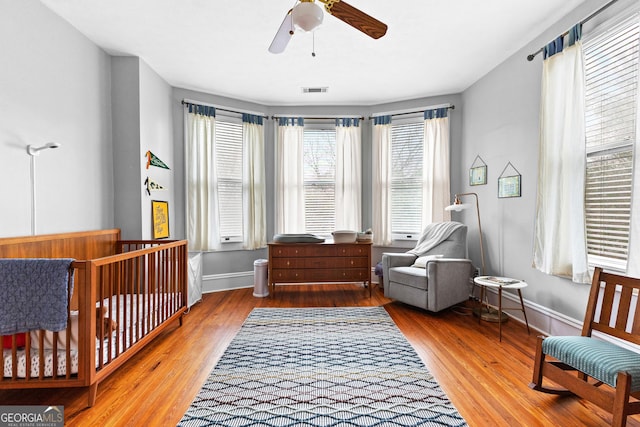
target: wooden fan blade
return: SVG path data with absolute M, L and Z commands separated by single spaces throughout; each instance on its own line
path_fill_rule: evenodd
M 327 12 L 362 32 L 375 39 L 377 39 L 385 35 L 387 30 L 387 25 L 370 16 L 356 8 L 341 0 L 338 0 L 333 2 L 327 2 L 326 8 Z
M 293 27 L 291 9 L 285 17 L 274 38 L 268 50 L 270 52 L 275 54 L 282 53 L 285 49 L 287 45 L 293 34 Z

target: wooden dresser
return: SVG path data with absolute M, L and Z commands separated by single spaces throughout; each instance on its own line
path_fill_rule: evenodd
M 372 243 L 346 243 L 342 244 L 328 243 L 269 243 L 268 277 L 270 288 L 275 291 L 275 283 L 310 283 L 333 282 L 363 282 L 368 288 L 371 295 L 371 251 Z

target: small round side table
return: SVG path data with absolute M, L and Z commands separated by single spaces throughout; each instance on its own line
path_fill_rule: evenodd
M 497 288 L 498 292 L 498 312 L 496 321 L 499 323 L 499 338 L 501 342 L 503 315 L 503 310 L 517 310 L 522 311 L 527 329 L 527 330 L 530 335 L 530 331 L 521 292 L 522 289 L 528 286 L 526 282 L 519 280 L 506 277 L 488 276 L 479 276 L 474 278 L 474 283 L 481 287 L 480 303 L 478 316 L 479 318 L 479 323 L 482 319 L 482 309 L 484 304 L 489 311 L 489 304 L 484 302 L 487 287 L 488 288 Z M 520 300 L 520 307 L 502 307 L 502 291 L 505 290 L 516 290 Z

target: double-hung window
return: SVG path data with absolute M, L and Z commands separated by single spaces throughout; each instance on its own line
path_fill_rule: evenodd
M 185 102 L 186 215 L 186 230 L 190 251 L 253 249 L 264 247 L 266 243 L 264 148 L 264 136 L 263 117 L 246 113 L 217 113 L 214 107 Z
M 396 120 L 391 127 L 391 231 L 394 240 L 415 239 L 421 233 L 422 215 L 423 172 L 424 122 L 419 117 L 414 119 Z
M 603 30 L 584 40 L 585 72 L 586 149 L 587 153 L 585 200 L 588 256 L 590 263 L 625 270 L 629 252 L 634 174 L 634 148 L 637 142 L 639 44 L 640 36 L 640 20 L 638 13 L 633 16 Z
M 428 108 L 421 112 L 398 113 L 393 117 L 389 115 L 382 115 L 374 117 L 372 133 L 372 200 L 375 208 L 372 217 L 374 243 L 385 246 L 390 245 L 397 240 L 417 240 L 426 225 L 435 222 L 448 221 L 450 217 L 444 208 L 450 204 L 449 137 L 449 126 L 448 107 Z
M 243 238 L 243 129 L 240 118 L 218 117 L 214 133 L 215 159 L 215 165 L 214 169 L 216 186 L 216 190 L 218 194 L 217 214 L 219 218 L 219 234 L 222 242 L 241 242 Z
M 330 235 L 335 229 L 336 218 L 335 211 L 335 186 L 336 164 L 336 131 L 334 125 L 323 124 L 305 124 L 304 135 L 304 192 L 306 232 L 321 235 Z
M 346 117 L 329 121 L 325 119 L 279 118 L 276 131 L 276 187 L 275 194 L 276 216 L 276 233 L 310 233 L 328 237 L 334 230 L 359 230 L 361 214 L 361 130 L 358 118 Z

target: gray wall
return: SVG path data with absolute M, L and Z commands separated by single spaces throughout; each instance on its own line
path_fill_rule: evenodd
M 135 57 L 111 57 L 112 81 L 112 106 L 113 128 L 114 184 L 115 198 L 114 202 L 115 222 L 120 227 L 123 238 L 138 238 L 142 235 L 140 191 L 133 183 L 138 183 L 141 174 L 140 121 L 140 60 Z
M 137 190 L 141 204 L 141 235 L 143 239 L 152 239 L 152 224 L 151 201 L 156 200 L 169 202 L 169 238 L 176 238 L 175 225 L 175 195 L 182 192 L 182 188 L 175 190 L 174 176 L 177 163 L 174 159 L 174 148 L 172 112 L 172 87 L 143 61 L 140 60 L 140 150 L 138 160 L 141 166 L 141 173 L 139 178 Z M 167 165 L 169 169 L 151 166 L 147 170 L 145 153 L 149 150 Z M 149 196 L 143 184 L 147 176 L 166 190 L 152 191 Z M 115 200 L 117 206 L 119 201 Z
M 152 239 L 151 200 L 169 201 L 169 215 L 170 237 L 175 237 L 174 227 L 173 146 L 173 122 L 171 106 L 171 87 L 141 59 L 137 57 L 112 57 L 111 66 L 113 79 L 112 92 L 114 164 L 115 198 L 114 203 L 115 223 L 122 231 L 122 237 L 128 239 Z M 151 166 L 146 169 L 146 151 L 150 151 L 165 163 L 170 169 Z M 147 177 L 166 189 L 147 193 L 144 183 Z
M 176 235 L 183 239 L 185 235 L 185 227 L 184 208 L 185 204 L 184 179 L 184 114 L 181 100 L 186 99 L 227 107 L 233 109 L 261 112 L 270 117 L 274 115 L 297 115 L 309 117 L 345 115 L 355 115 L 366 118 L 362 124 L 363 152 L 363 186 L 362 190 L 363 208 L 363 230 L 372 226 L 371 151 L 371 126 L 369 118 L 374 113 L 403 110 L 450 103 L 455 105 L 456 109 L 451 114 L 451 150 L 452 188 L 459 186 L 458 178 L 460 174 L 457 159 L 460 155 L 461 149 L 462 122 L 461 115 L 461 95 L 456 95 L 426 98 L 374 106 L 301 106 L 271 107 L 178 88 L 173 88 L 174 152 L 176 167 L 175 177 L 176 187 Z M 209 275 L 252 271 L 254 260 L 268 257 L 267 251 L 263 249 L 254 251 L 234 251 L 205 253 L 203 260 L 203 275 Z M 271 239 L 274 233 L 274 197 L 275 131 L 273 120 L 267 120 L 265 127 L 265 145 L 267 192 L 267 239 Z M 394 249 L 378 247 L 373 250 L 373 265 L 381 259 L 381 252 Z
M 542 273 L 532 267 L 538 159 L 538 134 L 541 85 L 542 55 L 538 55 L 533 62 L 527 62 L 526 57 L 607 2 L 591 0 L 586 2 L 493 70 L 465 91 L 462 96 L 464 107 L 461 165 L 459 181 L 463 185 L 453 190 L 457 192 L 477 192 L 479 196 L 488 274 L 509 276 L 526 280 L 530 286 L 522 291 L 526 300 L 578 320 L 583 318 L 589 287 Z M 522 174 L 522 198 L 497 199 L 497 179 L 509 161 Z M 488 184 L 481 186 L 469 186 L 467 179 L 468 169 L 479 154 L 488 165 Z M 473 260 L 480 260 L 478 240 L 476 213 L 467 211 L 460 218 L 469 225 L 469 246 Z M 622 0 L 584 26 L 584 35 L 598 22 L 638 2 L 632 0 Z
M 113 168 L 111 132 L 110 57 L 67 23 L 37 1 L 0 0 L 0 57 L 2 61 L 0 74 L 0 236 L 18 236 L 31 234 L 31 201 L 30 158 L 26 151 L 27 145 L 41 146 L 48 142 L 62 143 L 62 148 L 44 151 L 36 158 L 37 234 L 107 228 L 114 226 L 113 196 Z

